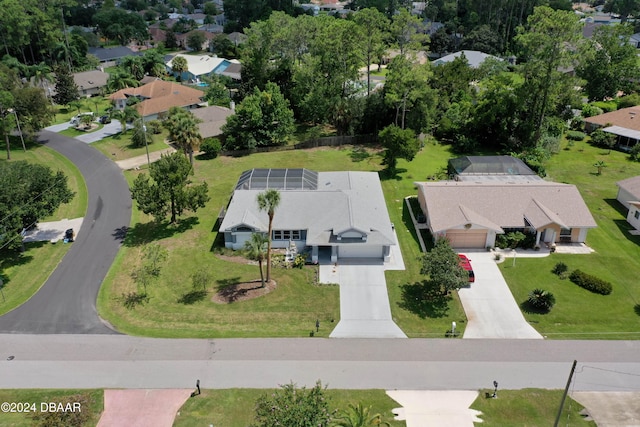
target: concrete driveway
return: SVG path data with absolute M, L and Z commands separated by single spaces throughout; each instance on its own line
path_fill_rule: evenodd
M 341 320 L 329 336 L 333 338 L 406 338 L 406 336 L 392 320 L 384 272 L 384 266 L 382 262 L 376 265 L 366 261 L 353 261 L 349 264 L 341 263 L 335 265 L 321 266 L 321 282 L 329 269 L 330 281 L 340 284 L 340 306 Z
M 467 252 L 475 274 L 475 282 L 470 287 L 459 290 L 459 295 L 467 317 L 468 322 L 465 329 L 464 338 L 484 338 L 542 339 L 542 337 L 524 318 L 521 311 L 499 269 L 494 259 L 494 255 L 489 252 Z
M 99 141 L 105 138 L 122 132 L 121 123 L 117 120 L 113 119 L 111 123 L 105 125 L 100 129 L 96 131 L 77 136 L 76 139 L 86 143 L 91 143 Z

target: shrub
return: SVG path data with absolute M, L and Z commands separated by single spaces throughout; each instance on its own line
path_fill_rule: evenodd
M 617 110 L 618 108 L 616 101 L 597 101 L 590 104 L 594 106 L 594 107 L 599 108 L 603 111 L 606 112 L 611 112 Z
M 636 93 L 635 93 L 622 97 L 618 99 L 618 107 L 619 109 L 640 105 L 640 94 Z
M 609 295 L 612 291 L 612 284 L 597 277 L 590 275 L 579 270 L 574 270 L 569 277 L 572 282 L 583 288 L 592 292 L 604 295 Z
M 566 136 L 567 140 L 577 141 L 581 141 L 585 139 L 586 138 L 586 134 L 582 132 L 578 131 L 570 130 L 571 131 L 567 131 Z
M 220 140 L 216 138 L 207 138 L 201 145 L 201 149 L 205 154 L 205 158 L 216 158 L 221 150 L 222 146 Z
M 632 161 L 640 161 L 640 143 L 637 143 L 631 148 L 629 152 L 629 156 Z
M 540 289 L 534 289 L 529 293 L 527 301 L 528 305 L 533 308 L 539 311 L 546 312 L 551 310 L 555 303 L 555 298 L 553 294 L 547 291 Z
M 160 134 L 162 131 L 162 122 L 159 120 L 152 120 L 150 121 L 145 123 L 148 132 L 154 134 Z
M 552 273 L 557 274 L 555 275 L 561 276 L 565 274 L 568 270 L 568 266 L 564 263 L 562 262 L 558 262 L 554 267 L 552 270 Z
M 584 118 L 586 118 L 599 115 L 603 113 L 603 110 L 600 108 L 589 104 L 585 104 L 582 108 L 582 113 L 581 113 Z
M 580 131 L 584 129 L 584 118 L 581 116 L 576 116 L 571 119 L 570 123 L 570 127 L 573 131 L 574 130 Z
M 303 268 L 306 262 L 306 255 L 302 254 L 297 254 L 293 262 L 293 267 L 296 268 Z

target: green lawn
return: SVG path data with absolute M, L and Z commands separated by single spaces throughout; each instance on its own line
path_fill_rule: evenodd
M 111 102 L 106 97 L 96 96 L 97 97 L 86 98 L 82 98 L 79 100 L 81 104 L 80 108 L 80 112 L 93 112 L 96 118 L 106 113 L 106 110 L 111 107 Z M 78 114 L 78 109 L 73 106 L 70 105 L 66 106 L 55 106 L 54 111 L 55 114 L 53 119 L 54 124 L 58 124 L 70 121 L 72 117 Z
M 102 124 L 98 124 L 98 126 L 93 129 L 89 130 L 90 131 L 79 130 L 74 127 L 70 127 L 60 132 L 59 133 L 59 134 L 74 138 L 83 135 L 97 131 L 103 128 L 105 126 Z
M 117 134 L 103 139 L 90 145 L 102 152 L 106 156 L 115 161 L 122 160 L 146 154 L 146 147 L 134 147 L 131 142 L 132 130 L 128 130 L 123 134 Z M 150 153 L 168 148 L 169 147 L 165 141 L 169 131 L 163 129 L 160 134 L 152 135 L 150 131 L 147 136 L 148 149 Z
M 253 168 L 284 167 L 309 167 L 319 171 L 338 170 L 380 171 L 380 157 L 376 150 L 354 151 L 351 146 L 254 154 L 250 156 L 234 158 L 228 157 L 197 161 L 194 181 L 204 180 L 208 183 L 211 199 L 206 208 L 198 212 L 198 218 L 186 217 L 178 227 L 154 226 L 148 217 L 134 210 L 131 231 L 100 292 L 98 306 L 101 315 L 123 332 L 136 335 L 171 337 L 235 337 L 308 336 L 318 317 L 324 326 L 339 321 L 339 289 L 334 286 L 314 286 L 315 269 L 294 270 L 274 269 L 274 277 L 278 284 L 277 290 L 269 295 L 250 301 L 221 306 L 210 301 L 213 292 L 227 284 L 260 278 L 257 266 L 226 261 L 218 258 L 212 248 L 217 233 L 213 231 L 218 211 L 227 204 L 233 188 L 242 171 Z M 419 267 L 415 261 L 420 252 L 413 228 L 405 226 L 408 214 L 403 207 L 403 197 L 414 194 L 413 179 L 424 179 L 442 167 L 449 155 L 445 147 L 429 144 L 400 176 L 405 179 L 393 179 L 382 181 L 392 221 L 396 224 L 407 270 L 388 272 L 387 277 L 393 317 L 408 335 L 442 337 L 453 319 L 463 327 L 464 313 L 457 298 L 436 301 L 429 304 L 414 304 L 411 296 L 414 288 L 403 291 L 403 285 L 411 285 L 420 280 Z M 130 275 L 139 261 L 142 244 L 153 241 L 165 245 L 170 254 L 161 278 L 149 287 L 150 302 L 130 310 L 123 306 L 122 295 L 137 290 Z M 190 275 L 196 268 L 206 268 L 213 276 L 207 297 L 191 304 L 177 302 L 191 291 Z M 328 336 L 332 328 L 321 328 L 319 336 Z M 126 172 L 130 182 L 138 172 Z M 399 168 L 407 168 L 407 163 L 400 163 Z
M 522 390 L 499 390 L 497 399 L 486 398 L 487 393 L 493 393 L 493 390 L 481 390 L 480 395 L 470 407 L 483 413 L 479 416 L 484 422 L 474 424 L 479 427 L 545 427 L 553 425 L 558 411 L 563 392 L 562 390 L 524 389 Z M 564 405 L 560 425 L 581 426 L 596 426 L 595 422 L 586 422 L 579 413 L 583 408 L 579 403 L 568 397 Z
M 549 178 L 555 181 L 576 184 L 599 227 L 588 232 L 587 244 L 597 252 L 589 255 L 573 255 L 553 254 L 549 257 L 538 259 L 518 259 L 515 269 L 508 263 L 502 263 L 501 269 L 518 303 L 523 302 L 532 289 L 538 287 L 552 292 L 556 298 L 556 304 L 549 314 L 524 313 L 526 318 L 545 337 L 563 339 L 640 339 L 638 325 L 640 310 L 640 284 L 637 279 L 640 275 L 640 236 L 632 236 L 627 232 L 631 228 L 626 221 L 626 210 L 615 200 L 617 192 L 616 181 L 640 174 L 640 163 L 631 162 L 624 153 L 596 148 L 584 142 L 578 142 L 568 150 L 563 150 L 551 159 L 547 167 Z M 568 279 L 561 280 L 550 272 L 553 267 L 559 261 L 566 263 L 570 270 L 579 269 L 611 282 L 613 286 L 612 294 L 605 296 L 591 293 L 571 283 Z M 592 165 L 599 160 L 604 160 L 607 165 L 600 176 L 596 175 L 596 168 Z
M 71 246 L 60 243 L 38 242 L 25 244 L 25 253 L 19 253 L 12 251 L 0 251 L 0 269 L 4 283 L 3 293 L 0 297 L 0 315 L 12 310 L 26 301 L 41 287 Z M 43 222 L 84 216 L 87 208 L 87 190 L 82 176 L 77 168 L 65 157 L 42 145 L 30 143 L 26 153 L 22 150 L 20 141 L 13 139 L 12 144 L 12 161 L 21 160 L 48 165 L 54 170 L 62 170 L 67 174 L 69 188 L 77 194 L 70 203 L 60 206 L 54 214 L 47 218 L 42 218 Z
M 261 395 L 274 392 L 273 390 L 249 389 L 228 389 L 224 390 L 202 390 L 202 394 L 188 400 L 180 410 L 180 415 L 175 418 L 174 427 L 206 426 L 212 424 L 218 427 L 245 427 L 254 421 L 254 406 L 256 401 Z M 348 405 L 362 403 L 364 407 L 371 406 L 370 414 L 379 414 L 383 415 L 383 420 L 389 422 L 391 427 L 398 427 L 406 425 L 404 421 L 394 421 L 391 410 L 398 407 L 398 403 L 393 400 L 382 390 L 339 390 L 327 389 L 326 394 L 330 410 L 341 409 L 346 409 Z
M 14 390 L 0 389 L 0 402 L 19 402 L 23 404 L 28 404 L 30 413 L 15 413 L 0 411 L 0 426 L 25 427 L 30 427 L 34 425 L 77 425 L 96 426 L 104 409 L 104 403 L 103 390 L 49 390 L 45 389 L 37 390 Z M 68 419 L 51 420 L 46 424 L 35 424 L 32 415 L 34 414 L 40 416 L 44 415 L 41 404 L 50 402 L 80 403 L 81 413 L 85 422 L 81 424 L 77 424 Z M 36 412 L 32 413 L 33 405 L 34 403 Z

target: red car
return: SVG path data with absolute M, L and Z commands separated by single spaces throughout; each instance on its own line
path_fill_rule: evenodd
M 464 270 L 468 272 L 469 280 L 469 282 L 473 283 L 475 281 L 475 277 L 471 264 L 470 260 L 466 256 L 462 254 L 458 254 L 459 260 L 459 264 Z

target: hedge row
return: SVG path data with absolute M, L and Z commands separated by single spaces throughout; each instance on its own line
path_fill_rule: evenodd
M 579 270 L 575 270 L 570 274 L 569 278 L 572 282 L 583 288 L 592 292 L 604 295 L 609 295 L 612 291 L 612 284 L 599 278 L 583 272 Z
M 566 132 L 566 137 L 568 140 L 577 141 L 581 141 L 585 139 L 586 138 L 586 134 L 582 132 L 570 130 Z

